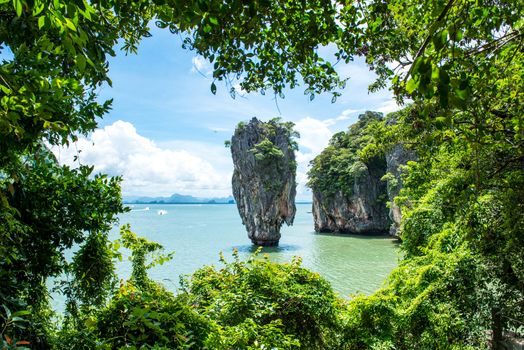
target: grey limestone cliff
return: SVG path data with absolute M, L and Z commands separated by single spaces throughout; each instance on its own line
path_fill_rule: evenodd
M 393 236 L 398 236 L 401 222 L 401 211 L 398 205 L 394 202 L 394 198 L 398 195 L 402 187 L 402 166 L 417 159 L 415 152 L 407 149 L 401 144 L 396 144 L 385 155 L 386 167 L 371 170 L 366 166 L 359 176 L 354 179 L 351 196 L 338 190 L 334 195 L 327 195 L 317 190 L 313 190 L 313 213 L 316 232 L 335 232 L 365 234 L 389 234 Z M 386 181 L 381 178 L 387 173 L 391 174 Z M 386 198 L 390 204 L 388 209 L 386 205 Z
M 405 165 L 409 161 L 413 161 L 417 159 L 415 152 L 407 149 L 402 144 L 398 144 L 386 153 L 387 172 L 393 175 L 387 182 L 387 192 L 390 203 L 389 216 L 392 222 L 389 233 L 393 236 L 398 236 L 400 227 L 401 217 L 401 211 L 398 205 L 394 202 L 394 198 L 398 195 L 402 187 L 402 180 L 401 176 L 402 172 L 402 166 Z
M 364 234 L 388 234 L 398 237 L 401 219 L 401 212 L 394 200 L 402 188 L 402 165 L 417 158 L 415 152 L 408 149 L 401 143 L 393 145 L 384 152 L 374 135 L 375 128 L 380 128 L 384 120 L 381 113 L 367 111 L 358 117 L 358 121 L 349 127 L 348 131 L 334 134 L 327 148 L 312 161 L 308 185 L 313 189 L 313 213 L 316 232 L 334 232 Z M 387 128 L 397 123 L 394 117 L 384 122 Z M 390 203 L 389 209 L 386 202 Z
M 327 195 L 317 190 L 313 190 L 313 211 L 315 231 L 320 232 L 331 232 L 365 234 L 387 234 L 389 229 L 390 223 L 388 216 L 388 210 L 386 206 L 387 184 L 380 180 L 385 173 L 385 167 L 372 167 L 362 164 L 363 169 L 355 177 L 350 195 L 339 190 L 335 194 Z
M 234 166 L 234 171 L 232 179 L 233 194 L 243 223 L 253 244 L 267 246 L 277 245 L 281 236 L 280 229 L 283 223 L 292 225 L 296 210 L 295 204 L 296 186 L 295 180 L 296 166 L 293 144 L 291 140 L 290 124 L 284 124 L 274 120 L 265 123 L 254 118 L 247 124 L 242 123 L 237 127 L 231 141 L 231 150 Z

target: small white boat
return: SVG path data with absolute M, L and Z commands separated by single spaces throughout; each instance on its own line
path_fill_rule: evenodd
M 148 207 L 137 209 L 133 206 L 131 206 L 129 207 L 131 211 L 135 212 L 148 211 L 151 209 Z
M 166 215 L 167 213 L 167 211 L 165 210 L 160 209 L 162 210 L 158 210 L 157 214 L 160 215 Z

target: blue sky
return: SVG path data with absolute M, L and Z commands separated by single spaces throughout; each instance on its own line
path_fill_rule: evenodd
M 114 87 L 103 86 L 99 91 L 101 99 L 114 98 L 113 109 L 99 123 L 99 128 L 86 138 L 82 138 L 70 149 L 57 150 L 60 160 L 69 164 L 80 149 L 80 162 L 95 165 L 95 170 L 124 177 L 123 196 L 145 195 L 166 196 L 177 193 L 209 197 L 231 195 L 230 179 L 233 167 L 229 151 L 224 146 L 224 141 L 230 138 L 237 123 L 256 117 L 265 120 L 278 116 L 287 121 L 293 121 L 301 135 L 297 157 L 299 165 L 297 176 L 299 185 L 297 200 L 309 200 L 312 196 L 305 187 L 307 163 L 322 150 L 333 133 L 344 130 L 357 119 L 358 114 L 366 110 L 388 112 L 398 109 L 387 90 L 368 95 L 367 87 L 374 76 L 361 60 L 347 65 L 340 64 L 336 66 L 341 76 L 350 78 L 346 89 L 333 105 L 329 93 L 311 100 L 303 94 L 304 86 L 285 93 L 285 99 L 278 99 L 278 106 L 271 94 L 262 95 L 253 93 L 232 99 L 225 84 L 217 81 L 217 94 L 213 95 L 209 89 L 212 82 L 210 65 L 193 52 L 181 49 L 181 39 L 166 30 L 153 29 L 153 37 L 143 40 L 136 55 L 126 55 L 122 52 L 110 60 L 109 71 Z M 323 53 L 329 53 L 329 48 L 323 48 Z

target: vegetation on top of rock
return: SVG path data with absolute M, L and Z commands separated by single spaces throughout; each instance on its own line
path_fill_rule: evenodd
M 279 148 L 275 146 L 272 140 L 276 138 L 277 129 L 282 129 L 286 131 L 285 135 L 288 140 L 290 149 L 297 152 L 298 148 L 298 144 L 296 140 L 300 135 L 294 128 L 295 124 L 292 122 L 283 122 L 280 117 L 274 117 L 267 122 L 260 124 L 263 131 L 264 138 L 250 150 L 258 160 L 262 161 L 266 160 L 270 161 L 273 158 L 279 158 L 283 157 L 283 153 Z M 235 133 L 242 131 L 245 127 L 246 123 L 241 121 L 237 126 Z
M 270 162 L 274 159 L 283 158 L 285 154 L 277 147 L 266 137 L 258 143 L 250 150 L 254 155 L 257 160 L 263 162 Z
M 316 157 L 311 162 L 311 167 L 308 173 L 308 181 L 307 185 L 314 190 L 317 190 L 328 196 L 332 196 L 339 191 L 348 196 L 353 195 L 353 185 L 355 178 L 360 176 L 363 171 L 367 171 L 367 167 L 376 168 L 382 167 L 385 169 L 385 160 L 384 153 L 376 150 L 373 129 L 377 127 L 383 119 L 382 113 L 368 111 L 363 114 L 359 115 L 358 120 L 355 124 L 351 125 L 347 132 L 340 132 L 333 135 L 327 147 Z

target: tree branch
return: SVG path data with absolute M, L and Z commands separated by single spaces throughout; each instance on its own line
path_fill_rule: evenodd
M 417 52 L 413 60 L 414 63 L 424 52 L 426 48 L 429 44 L 434 33 L 440 23 L 445 17 L 453 5 L 455 0 L 449 0 L 448 2 L 436 20 L 430 27 L 429 32 L 422 45 Z M 412 64 L 409 70 L 404 79 L 405 83 L 407 79 L 411 74 L 413 68 Z

